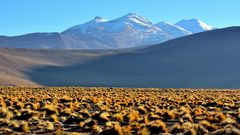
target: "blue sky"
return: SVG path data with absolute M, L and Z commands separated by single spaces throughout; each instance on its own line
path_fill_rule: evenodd
M 117 18 L 131 12 L 133 12 L 143 16 L 155 23 L 162 21 L 176 22 L 182 19 L 198 18 L 210 25 L 217 27 L 235 26 L 240 25 L 240 0 L 0 0 L 0 35 L 17 35 L 34 32 L 54 32 L 52 31 L 60 32 L 72 26 L 86 22 L 92 19 L 96 16 L 100 16 L 110 20 Z

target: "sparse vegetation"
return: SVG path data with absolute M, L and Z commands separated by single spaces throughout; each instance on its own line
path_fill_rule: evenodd
M 240 90 L 217 90 L 213 89 L 205 90 L 198 89 L 194 90 L 190 89 L 158 89 L 150 88 L 146 89 L 126 88 L 94 88 L 72 87 L 0 87 L 0 133 L 45 134 L 45 133 L 56 134 L 75 134 L 79 133 L 90 134 L 114 134 L 125 135 L 136 134 L 143 135 L 164 133 L 177 134 L 240 134 Z

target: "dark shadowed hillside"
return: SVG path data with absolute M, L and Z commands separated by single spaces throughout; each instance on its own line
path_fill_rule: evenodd
M 108 86 L 131 87 L 190 87 L 194 88 L 199 87 L 240 88 L 240 65 L 239 61 L 240 55 L 240 27 L 231 27 L 228 28 L 210 31 L 184 37 L 166 42 L 162 44 L 129 52 L 115 52 L 110 55 L 101 55 L 101 57 L 97 56 L 90 60 L 86 55 L 88 53 L 78 52 L 82 55 L 77 58 L 77 55 L 67 55 L 70 51 L 65 51 L 56 55 L 56 53 L 52 53 L 41 59 L 55 63 L 60 63 L 60 65 L 48 64 L 43 64 L 28 68 L 21 72 L 25 75 L 27 79 L 40 85 L 53 86 L 51 85 L 66 86 L 78 85 L 85 86 Z M 61 64 L 73 58 L 75 62 L 68 64 Z M 80 58 L 84 59 L 84 62 L 78 61 Z M 63 55 L 67 56 L 63 59 L 60 59 Z M 105 50 L 103 54 L 108 53 Z M 98 51 L 91 54 L 99 53 Z M 56 57 L 58 59 L 52 59 Z
M 0 85 L 16 85 L 20 86 L 33 85 L 42 85 L 39 83 L 34 83 L 32 79 L 31 79 L 29 75 L 28 75 L 24 73 L 29 72 L 33 69 L 40 67 L 51 66 L 62 67 L 69 66 L 76 63 L 83 63 L 90 60 L 101 57 L 101 56 L 114 54 L 120 52 L 118 51 L 110 51 L 112 50 L 105 51 L 75 50 L 67 50 L 69 51 L 63 50 L 52 50 L 24 49 L 0 49 Z M 46 80 L 48 80 L 47 77 L 46 75 Z

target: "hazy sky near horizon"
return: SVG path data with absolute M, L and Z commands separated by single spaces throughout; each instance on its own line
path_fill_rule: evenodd
M 231 26 L 240 26 L 240 7 L 239 9 L 240 0 L 0 0 L 0 35 L 17 35 L 35 32 L 60 32 L 75 25 L 84 23 L 91 20 L 96 16 L 100 16 L 109 20 L 120 17 L 130 12 L 136 13 L 145 17 L 154 23 L 162 21 L 172 22 L 174 23 L 182 19 L 198 18 L 208 24 L 219 28 Z

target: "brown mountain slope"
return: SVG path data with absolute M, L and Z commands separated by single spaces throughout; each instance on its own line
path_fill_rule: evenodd
M 112 51 L 100 51 L 76 50 L 78 51 L 70 50 L 48 50 L 26 49 L 2 49 L 4 48 L 0 49 L 0 85 L 16 85 L 20 86 L 31 85 L 42 85 L 32 81 L 25 73 L 26 72 L 31 72 L 31 69 L 38 68 L 36 67 L 53 66 L 60 67 L 69 66 L 75 63 L 83 63 L 104 55 L 115 53 L 117 53 L 117 50 L 116 52 Z

